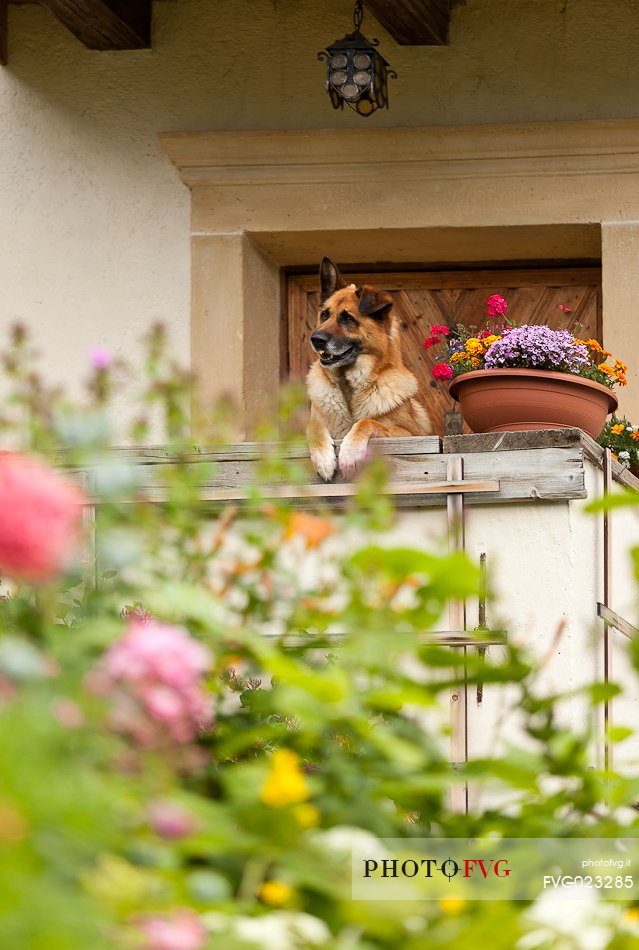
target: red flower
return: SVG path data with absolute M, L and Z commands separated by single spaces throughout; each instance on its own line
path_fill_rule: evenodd
M 487 308 L 488 316 L 500 316 L 505 314 L 507 310 L 507 302 L 504 297 L 498 294 L 496 294 L 489 297 L 486 302 L 487 304 Z
M 17 453 L 1 453 L 0 461 L 0 569 L 12 577 L 34 583 L 51 580 L 68 567 L 80 535 L 82 494 L 71 481 L 62 477 L 36 459 Z
M 432 377 L 438 380 L 450 380 L 453 376 L 453 371 L 451 366 L 445 363 L 435 364 L 432 370 Z
M 561 304 L 557 304 L 557 309 L 561 309 L 563 312 L 567 313 L 571 313 L 572 311 L 573 310 L 569 307 Z
M 422 345 L 428 349 L 440 342 L 440 337 L 436 336 L 431 336 L 424 341 Z
M 431 334 L 435 335 L 440 334 L 447 336 L 450 334 L 450 330 L 448 326 L 442 325 L 431 325 Z

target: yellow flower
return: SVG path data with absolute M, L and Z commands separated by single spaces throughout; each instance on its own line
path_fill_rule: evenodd
M 615 371 L 610 366 L 605 363 L 602 363 L 598 365 L 597 369 L 607 375 L 612 376 L 616 375 Z
M 626 920 L 634 922 L 639 921 L 639 907 L 630 907 L 623 911 L 622 917 Z
M 628 366 L 621 361 L 615 358 L 614 362 L 614 366 L 615 370 L 620 371 L 623 373 L 627 372 Z
M 493 343 L 501 339 L 501 336 L 492 334 L 485 338 L 483 342 L 486 347 L 490 346 Z
M 477 368 L 481 367 L 481 359 L 477 357 L 472 357 L 470 363 L 471 361 L 471 367 L 473 368 Z
M 461 898 L 443 898 L 438 901 L 440 907 L 443 913 L 450 915 L 455 915 L 461 912 L 467 902 Z
M 586 340 L 586 345 L 595 351 L 600 353 L 603 352 L 601 345 L 597 340 L 593 339 Z
M 624 430 L 624 425 L 622 424 L 617 424 L 613 426 L 612 425 L 611 430 L 610 430 L 612 434 L 619 434 L 623 432 Z
M 300 827 L 305 828 L 316 827 L 320 821 L 320 812 L 314 805 L 306 803 L 297 805 L 293 810 L 295 817 Z
M 262 883 L 258 892 L 258 896 L 263 902 L 272 906 L 280 906 L 289 901 L 293 893 L 292 887 L 282 882 L 274 880 L 270 880 Z
M 452 354 L 450 358 L 450 362 L 452 363 L 456 363 L 461 361 L 465 358 L 465 354 L 461 352 L 457 352 L 453 354 Z
M 482 355 L 485 351 L 484 343 L 477 338 L 471 337 L 465 342 L 465 351 L 472 356 Z
M 286 749 L 279 749 L 272 756 L 272 769 L 261 791 L 261 800 L 266 804 L 278 807 L 303 802 L 309 798 L 309 793 L 304 775 L 300 768 L 298 755 L 290 750 Z

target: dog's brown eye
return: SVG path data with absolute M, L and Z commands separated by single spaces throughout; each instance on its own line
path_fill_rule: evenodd
M 319 316 L 320 322 L 324 322 L 328 319 L 330 315 L 329 311 L 325 309 L 325 310 L 321 311 Z
M 343 327 L 355 327 L 359 325 L 359 322 L 347 311 L 342 311 L 339 315 L 338 320 L 338 324 Z

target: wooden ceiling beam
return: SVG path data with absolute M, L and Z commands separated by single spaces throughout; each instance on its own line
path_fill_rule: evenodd
M 96 50 L 119 50 L 149 48 L 151 40 L 151 14 L 152 0 L 40 0 L 41 4 L 50 10 L 63 25 L 68 29 L 88 48 Z
M 7 31 L 8 9 L 8 0 L 0 0 L 0 65 L 7 65 Z
M 450 21 L 452 9 L 460 0 L 366 0 L 365 7 L 369 11 L 400 45 L 444 45 L 448 43 Z

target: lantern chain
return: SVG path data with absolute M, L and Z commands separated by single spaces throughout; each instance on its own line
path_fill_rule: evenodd
M 359 32 L 363 21 L 364 13 L 363 4 L 363 0 L 356 0 L 355 5 L 353 17 L 354 26 L 356 31 Z

